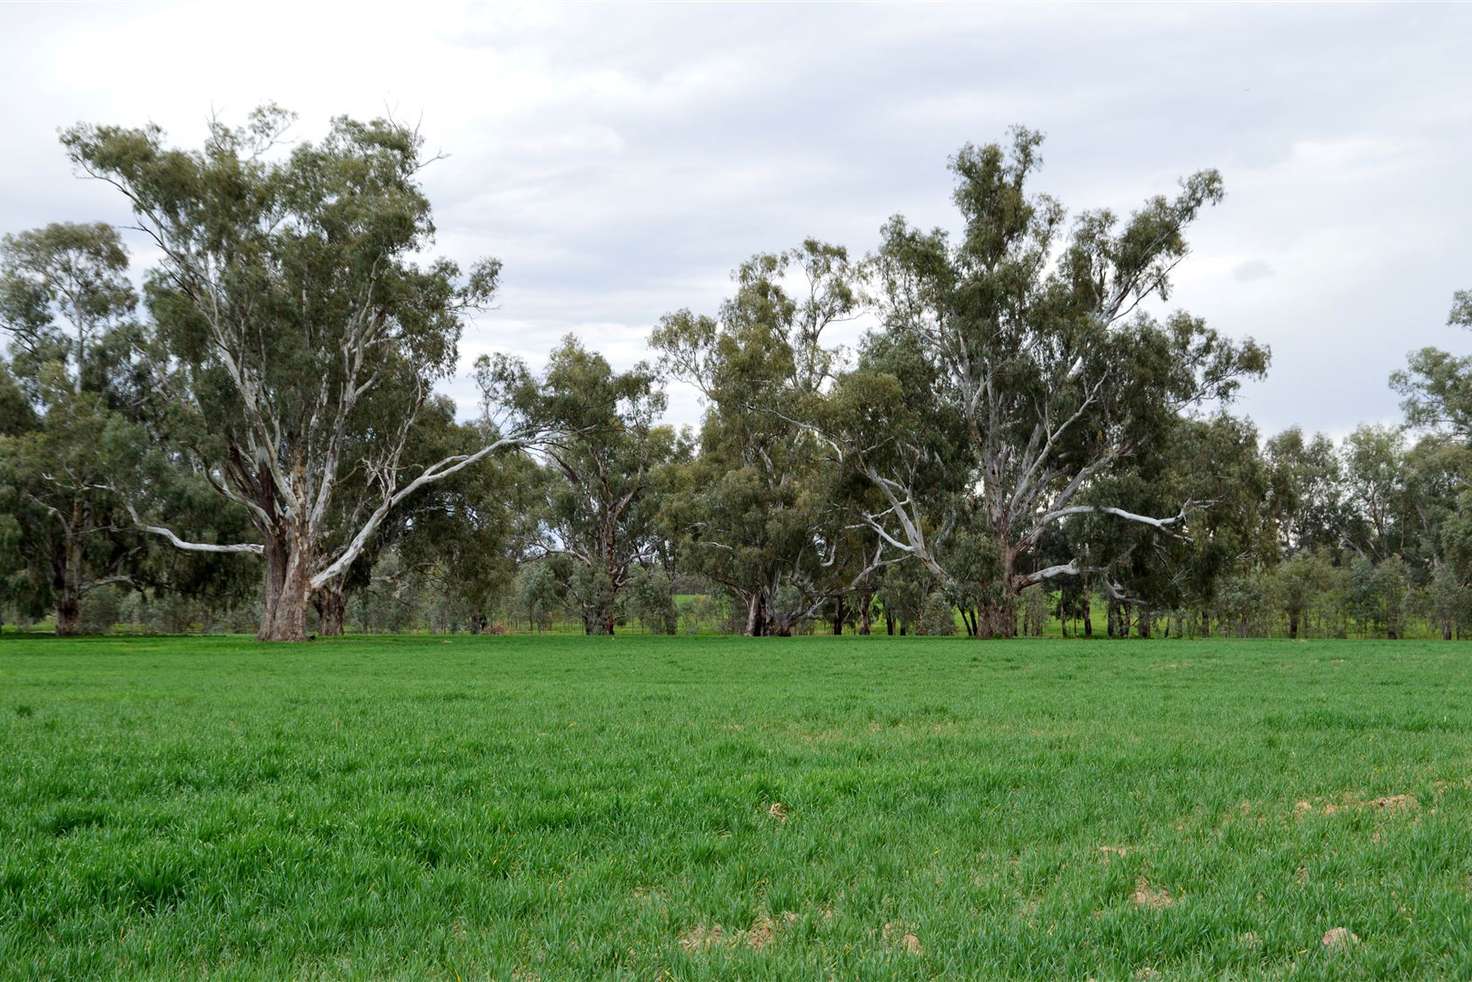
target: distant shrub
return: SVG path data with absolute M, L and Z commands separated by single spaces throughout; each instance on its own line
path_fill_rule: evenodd
M 679 626 L 679 613 L 675 603 L 671 579 L 661 568 L 645 568 L 637 571 L 626 588 L 624 601 L 627 614 L 638 621 L 650 632 L 656 634 L 676 634 Z
M 934 636 L 945 636 L 954 635 L 956 631 L 955 608 L 950 598 L 943 591 L 934 591 L 926 598 L 921 613 L 917 633 Z

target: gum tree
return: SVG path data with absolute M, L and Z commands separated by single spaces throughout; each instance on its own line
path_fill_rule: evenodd
M 0 239 L 0 328 L 9 338 L 12 399 L 0 423 L 0 505 L 14 527 L 10 565 L 20 567 L 53 605 L 57 634 L 70 635 L 78 632 L 83 596 L 111 583 L 131 583 L 142 548 L 114 497 L 103 488 L 124 460 L 131 459 L 142 439 L 141 429 L 128 417 L 137 402 L 137 368 L 133 354 L 135 291 L 127 276 L 128 258 L 115 230 L 103 224 L 54 224 Z
M 1409 424 L 1414 427 L 1449 432 L 1464 442 L 1472 444 L 1472 356 L 1459 356 L 1434 347 L 1426 347 L 1409 355 L 1407 368 L 1391 374 L 1391 386 L 1404 397 L 1403 406 Z M 1472 289 L 1455 293 L 1447 324 L 1472 331 Z
M 667 404 L 655 372 L 643 362 L 624 372 L 615 372 L 601 355 L 588 351 L 571 335 L 552 351 L 545 371 L 538 377 L 524 376 L 516 386 L 515 401 L 524 417 L 538 419 L 557 433 L 542 443 L 536 454 L 547 462 L 541 551 L 553 558 L 552 568 L 564 574 L 562 588 L 579 612 L 588 634 L 614 634 L 617 602 L 639 567 L 655 561 L 658 501 L 651 491 L 658 469 L 674 459 L 679 449 L 673 428 L 655 423 Z
M 263 560 L 261 639 L 302 639 L 310 597 L 344 575 L 390 513 L 416 492 L 525 439 L 525 433 L 497 431 L 481 448 L 412 467 L 404 459 L 418 409 L 454 364 L 465 313 L 485 305 L 496 288 L 499 266 L 493 259 L 478 263 L 465 274 L 449 261 L 416 262 L 433 241 L 434 224 L 418 175 L 426 162 L 418 132 L 390 120 L 335 119 L 322 141 L 280 146 L 291 116 L 266 106 L 238 129 L 212 121 L 202 148 L 171 148 L 160 129 L 80 125 L 62 135 L 69 156 L 83 174 L 110 183 L 129 200 L 138 228 L 161 255 L 146 287 L 155 327 L 150 342 L 155 426 L 178 463 L 207 479 L 219 495 L 248 514 L 259 541 L 218 544 L 188 540 L 160 518 L 139 514 L 152 497 L 146 481 L 124 488 L 139 525 L 185 550 L 258 553 Z M 348 528 L 329 535 L 339 485 L 351 472 L 372 488 L 373 504 Z
M 1124 221 L 1108 211 L 1084 212 L 1068 226 L 1061 204 L 1026 187 L 1040 163 L 1040 135 L 1018 129 L 1009 146 L 965 147 L 952 161 L 962 228 L 955 240 L 943 230 L 923 231 L 897 216 L 884 227 L 881 246 L 869 265 L 882 327 L 870 337 L 867 363 L 840 382 L 833 397 L 848 407 L 823 419 L 832 447 L 882 494 L 882 504 L 863 519 L 891 549 L 913 557 L 962 593 L 979 593 L 982 635 L 1013 634 L 1018 593 L 1030 584 L 1094 573 L 1113 595 L 1126 593 L 1115 577 L 1080 553 L 1043 565 L 1039 546 L 1085 515 L 1138 524 L 1164 534 L 1182 534 L 1195 504 L 1183 500 L 1165 514 L 1142 514 L 1092 494 L 1118 466 L 1158 444 L 1181 414 L 1231 398 L 1242 378 L 1264 372 L 1268 353 L 1251 342 L 1233 343 L 1183 312 L 1159 321 L 1144 310 L 1149 300 L 1168 298 L 1170 274 L 1187 254 L 1185 228 L 1223 193 L 1219 175 L 1207 170 L 1186 178 L 1175 198 L 1155 197 Z
M 665 372 L 698 388 L 707 405 L 699 436 L 700 454 L 676 479 L 677 493 L 670 494 L 665 515 L 687 564 L 725 588 L 745 609 L 745 633 L 787 635 L 837 595 L 853 589 L 878 568 L 872 538 L 853 537 L 836 480 L 841 477 L 825 458 L 824 445 L 804 418 L 810 402 L 822 396 L 835 377 L 841 354 L 825 346 L 824 335 L 832 325 L 858 316 L 862 305 L 854 284 L 856 274 L 844 248 L 810 240 L 795 250 L 754 256 L 734 272 L 736 290 L 714 317 L 682 310 L 664 318 L 651 338 Z M 839 570 L 851 578 L 836 583 Z

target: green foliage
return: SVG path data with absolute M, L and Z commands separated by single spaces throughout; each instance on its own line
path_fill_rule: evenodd
M 319 140 L 281 144 L 291 114 L 265 105 L 235 128 L 213 120 L 199 148 L 172 147 L 158 127 L 73 126 L 61 139 L 76 170 L 122 191 L 160 258 L 146 276 L 142 318 L 119 234 L 107 225 L 58 223 L 0 238 L 0 325 L 10 341 L 0 368 L 0 614 L 29 623 L 50 609 L 59 634 L 123 623 L 214 630 L 255 610 L 262 639 L 369 630 L 501 631 L 504 613 L 540 629 L 574 618 L 594 634 L 631 620 L 668 634 L 680 624 L 674 589 L 704 596 L 692 624 L 780 636 L 863 625 L 880 612 L 887 632 L 954 630 L 956 612 L 969 635 L 1041 634 L 1052 605 L 1069 625 L 1103 605 L 1111 637 L 1163 621 L 1179 634 L 1407 636 L 1425 624 L 1446 638 L 1463 631 L 1472 590 L 1472 358 L 1425 348 L 1391 382 L 1405 396 L 1406 426 L 1361 426 L 1339 443 L 1291 428 L 1263 442 L 1253 424 L 1226 411 L 1241 384 L 1267 370 L 1267 349 L 1223 336 L 1187 312 L 1161 313 L 1193 220 L 1224 197 L 1217 172 L 1202 170 L 1123 217 L 1104 209 L 1074 214 L 1035 187 L 1043 137 L 1019 127 L 1003 143 L 965 146 L 951 160 L 959 228 L 925 230 L 894 216 L 866 259 L 820 240 L 746 260 L 714 316 L 676 310 L 651 335 L 660 361 L 620 371 L 569 335 L 538 375 L 506 354 L 477 361 L 482 416 L 468 424 L 432 389 L 454 371 L 464 318 L 493 298 L 501 266 L 425 259 L 435 237 L 419 133 L 393 120 L 335 119 Z M 696 386 L 706 401 L 698 435 L 659 425 L 667 376 Z M 853 353 L 827 338 L 833 325 L 864 317 L 871 327 Z M 1454 296 L 1449 324 L 1472 329 L 1472 290 Z
M 603 356 L 588 351 L 570 334 L 551 354 L 542 378 L 523 377 L 512 395 L 519 411 L 557 433 L 537 449 L 547 460 L 539 541 L 543 550 L 558 557 L 552 568 L 561 575 L 566 596 L 577 607 L 589 633 L 612 634 L 618 602 L 642 562 L 653 561 L 662 543 L 657 528 L 659 505 L 653 492 L 660 469 L 686 456 L 687 449 L 670 427 L 655 424 L 667 404 L 652 369 L 642 364 L 616 374 Z M 484 360 L 478 367 L 483 375 L 496 369 Z
M 1411 354 L 1406 369 L 1391 373 L 1391 386 L 1404 396 L 1403 408 L 1410 426 L 1446 430 L 1465 443 L 1472 442 L 1472 356 L 1457 356 L 1433 347 L 1427 347 Z M 1472 289 L 1455 293 L 1447 325 L 1472 330 Z
M 845 592 L 868 575 L 873 542 L 845 534 L 851 518 L 842 473 L 827 456 L 825 444 L 803 420 L 820 401 L 837 365 L 837 353 L 823 346 L 823 335 L 833 324 L 853 317 L 859 308 L 854 271 L 843 248 L 809 240 L 787 253 L 755 255 L 734 272 L 735 294 L 722 305 L 717 318 L 680 311 L 664 317 L 651 338 L 665 372 L 698 388 L 709 404 L 699 435 L 699 456 L 666 477 L 664 523 L 683 564 L 728 590 L 746 610 L 746 632 L 788 634 L 801 629 L 831 596 Z
M 1455 632 L 1459 637 L 1472 619 L 1472 590 L 1461 580 L 1453 569 L 1446 565 L 1440 565 L 1435 569 L 1423 595 L 1422 602 L 1424 613 L 1433 624 L 1441 629 L 1443 638 L 1450 639 Z
M 956 613 L 955 606 L 951 598 L 941 591 L 934 591 L 926 597 L 919 619 L 916 633 L 929 636 L 950 636 L 956 633 Z
M 0 575 L 16 605 L 33 610 L 45 602 L 53 605 L 57 632 L 67 634 L 83 631 L 82 604 L 87 593 L 116 582 L 143 583 L 142 547 L 137 537 L 118 530 L 129 523 L 110 485 L 139 455 L 149 438 L 132 411 L 146 388 L 134 351 L 139 329 L 130 320 L 137 299 L 127 275 L 128 259 L 117 233 L 107 225 L 55 224 L 0 239 L 0 330 L 9 336 L 9 367 L 0 364 L 0 506 L 9 532 L 0 532 Z
M 514 596 L 517 613 L 536 630 L 541 631 L 550 628 L 553 620 L 565 607 L 565 597 L 563 585 L 549 563 L 535 562 L 526 565 L 517 574 L 514 586 Z
M 632 577 L 628 587 L 625 606 L 628 616 L 640 622 L 651 634 L 675 635 L 679 629 L 679 613 L 674 598 L 671 579 L 663 569 L 656 567 L 642 567 Z
M 887 567 L 880 577 L 877 594 L 887 620 L 897 621 L 901 631 L 918 624 L 928 597 L 932 594 L 934 587 L 933 577 L 917 563 L 904 563 Z M 890 624 L 891 634 L 894 625 Z
M 1049 620 L 1050 596 L 1040 584 L 1035 584 L 1022 591 L 1021 597 L 1024 629 L 1023 633 L 1030 636 L 1038 637 L 1042 636 Z

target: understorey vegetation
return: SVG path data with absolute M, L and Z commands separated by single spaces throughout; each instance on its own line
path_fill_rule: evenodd
M 160 129 L 81 124 L 63 132 L 63 150 L 79 175 L 110 185 L 132 217 L 127 228 L 61 223 L 4 236 L 0 258 L 0 618 L 65 634 L 114 630 L 249 631 L 270 642 L 355 631 L 615 631 L 1106 636 L 1462 637 L 1472 625 L 1472 358 L 1426 348 L 1389 380 L 1405 399 L 1403 425 L 1366 425 L 1337 440 L 1293 429 L 1264 434 L 1233 408 L 1240 388 L 1268 371 L 1269 351 L 1172 305 L 1172 273 L 1189 258 L 1190 225 L 1225 197 L 1222 176 L 1205 169 L 1121 215 L 1106 208 L 1072 212 L 1038 188 L 1043 138 L 1025 129 L 953 156 L 954 227 L 925 230 L 896 215 L 866 254 L 816 239 L 739 262 L 728 298 L 712 310 L 677 309 L 653 324 L 649 359 L 622 370 L 570 335 L 537 371 L 503 354 L 475 361 L 476 405 L 456 407 L 438 391 L 457 370 L 462 332 L 496 300 L 503 266 L 489 257 L 463 266 L 433 257 L 435 218 L 419 177 L 434 162 L 417 131 L 392 119 L 337 119 L 319 139 L 286 143 L 290 113 L 268 105 L 234 127 L 215 120 L 200 147 L 176 147 Z M 675 382 L 699 391 L 704 413 L 695 428 L 666 424 L 666 389 Z M 1455 296 L 1449 323 L 1472 328 L 1472 292 Z M 857 345 L 837 343 L 838 325 L 863 326 Z M 148 269 L 133 268 L 126 244 L 147 249 Z

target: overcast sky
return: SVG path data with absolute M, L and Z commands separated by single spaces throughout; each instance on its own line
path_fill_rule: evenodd
M 489 253 L 506 264 L 499 308 L 480 317 L 462 341 L 462 357 L 506 349 L 537 363 L 560 336 L 573 331 L 621 367 L 646 356 L 646 336 L 659 315 L 683 307 L 713 312 L 741 258 L 815 236 L 868 252 L 885 217 L 900 211 L 920 225 L 955 225 L 946 160 L 962 143 L 1000 140 L 1013 122 L 1047 133 L 1038 185 L 1075 210 L 1107 206 L 1122 212 L 1202 166 L 1222 170 L 1229 196 L 1197 225 L 1172 301 L 1232 335 L 1256 337 L 1274 350 L 1270 378 L 1247 389 L 1240 405 L 1268 433 L 1294 423 L 1335 433 L 1399 414 L 1385 379 L 1411 349 L 1430 343 L 1466 352 L 1472 341 L 1444 324 L 1453 291 L 1472 282 L 1472 5 L 1154 5 L 1017 7 L 704 5 L 619 6 L 329 5 L 301 2 L 173 5 L 36 3 L 0 6 L 0 189 L 0 230 L 13 231 L 57 220 L 127 220 L 117 193 L 74 178 L 55 141 L 58 128 L 80 121 L 163 125 L 179 142 L 196 146 L 211 111 L 232 119 L 271 99 L 302 114 L 293 135 L 315 138 L 335 113 L 420 119 L 431 148 L 451 155 L 425 172 L 444 254 L 463 261 Z M 694 396 L 678 392 L 670 409 L 676 422 L 696 420 Z M 450 390 L 468 400 L 464 378 Z

